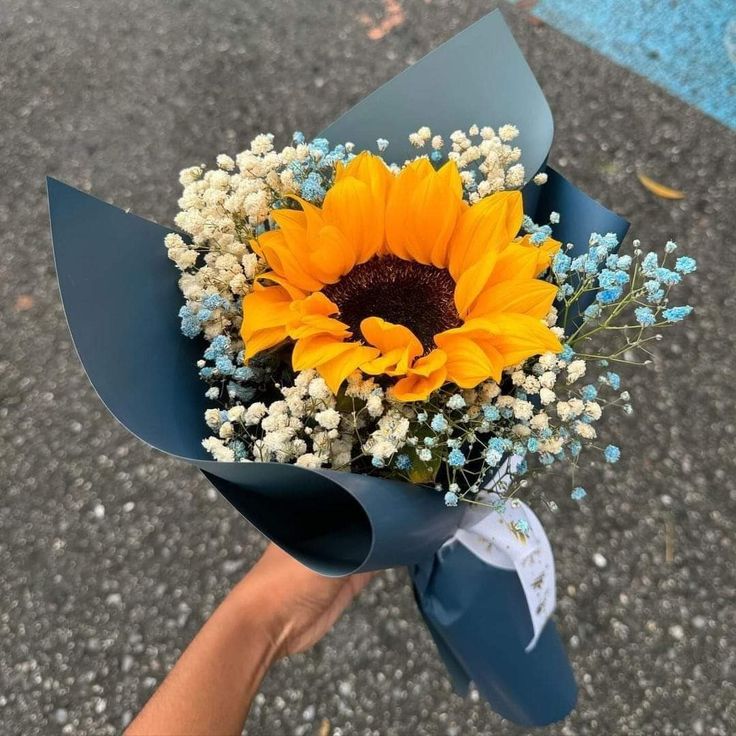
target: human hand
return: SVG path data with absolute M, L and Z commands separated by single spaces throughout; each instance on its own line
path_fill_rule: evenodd
M 328 578 L 318 575 L 294 560 L 274 545 L 270 543 L 262 557 L 229 594 L 205 624 L 162 684 L 126 731 L 126 736 L 147 736 L 160 733 L 225 734 L 240 733 L 252 700 L 270 665 L 277 659 L 309 648 L 323 637 L 355 596 L 370 580 L 372 572 L 344 578 Z
M 366 586 L 375 573 L 364 573 L 342 578 L 330 578 L 319 575 L 300 564 L 271 542 L 257 563 L 246 575 L 231 593 L 250 611 L 259 610 L 258 618 L 272 644 L 273 660 L 307 650 L 320 640 L 328 631 L 357 594 Z M 251 613 L 249 620 L 254 620 Z

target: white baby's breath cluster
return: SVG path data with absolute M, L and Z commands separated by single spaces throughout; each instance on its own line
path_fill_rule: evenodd
M 208 244 L 212 241 L 221 248 L 227 249 L 233 241 L 246 242 L 256 234 L 259 227 L 267 221 L 274 206 L 287 195 L 298 193 L 294 172 L 289 166 L 293 162 L 306 161 L 310 155 L 309 145 L 303 143 L 287 146 L 278 151 L 274 149 L 272 134 L 260 134 L 253 139 L 249 147 L 233 158 L 225 154 L 217 156 L 217 169 L 205 170 L 204 165 L 184 169 L 180 175 L 180 182 L 184 188 L 179 203 L 180 211 L 175 220 L 177 225 L 191 236 L 195 246 Z
M 449 136 L 450 146 L 446 154 L 447 159 L 455 161 L 459 169 L 468 201 L 472 203 L 495 192 L 520 188 L 524 184 L 525 172 L 523 165 L 519 163 L 521 156 L 521 148 L 509 144 L 518 137 L 519 131 L 514 125 L 507 124 L 501 126 L 497 131 L 487 126 L 471 125 L 468 131 L 456 130 Z M 431 147 L 430 160 L 439 163 L 445 156 L 445 142 L 441 135 L 433 135 L 430 127 L 424 126 L 409 136 L 410 143 L 417 148 Z
M 365 456 L 381 452 L 388 456 L 396 452 L 403 438 L 399 429 L 391 433 L 388 427 L 396 414 L 382 388 L 371 378 L 366 379 L 358 372 L 350 376 L 342 401 L 344 405 L 338 409 L 338 400 L 315 370 L 306 370 L 295 374 L 292 385 L 278 387 L 281 398 L 268 404 L 257 401 L 246 406 L 237 404 L 226 410 L 211 409 L 206 412 L 206 423 L 218 435 L 205 441 L 205 447 L 218 459 L 233 459 L 283 462 L 311 468 L 327 467 L 347 471 L 361 454 L 355 452 L 356 438 L 365 437 Z M 381 448 L 379 437 L 384 435 L 386 444 Z M 404 437 L 408 428 L 408 420 L 405 420 Z
M 266 265 L 252 248 L 251 243 L 263 230 L 273 226 L 270 213 L 277 207 L 294 206 L 291 195 L 308 193 L 307 188 L 323 190 L 325 181 L 331 179 L 335 161 L 328 160 L 330 154 L 336 160 L 346 157 L 347 146 L 341 147 L 338 157 L 321 145 L 306 144 L 302 136 L 296 136 L 292 144 L 276 151 L 271 134 L 259 134 L 252 140 L 249 147 L 233 157 L 223 153 L 216 157 L 217 167 L 208 171 L 204 164 L 186 168 L 180 174 L 180 182 L 183 187 L 175 222 L 186 236 L 173 233 L 166 236 L 165 243 L 169 257 L 181 271 L 180 286 L 188 307 L 182 316 L 185 335 L 194 336 L 201 331 L 208 340 L 222 333 L 229 337 L 234 351 L 239 349 L 240 303 Z M 203 307 L 203 301 L 216 295 L 221 298 L 218 306 Z

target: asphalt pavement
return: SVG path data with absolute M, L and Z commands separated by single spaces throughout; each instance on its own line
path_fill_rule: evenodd
M 0 731 L 9 734 L 117 734 L 146 700 L 218 601 L 258 557 L 265 542 L 193 469 L 146 448 L 110 418 L 86 380 L 68 336 L 55 285 L 43 181 L 48 173 L 160 223 L 171 223 L 176 211 L 178 169 L 243 147 L 254 133 L 267 129 L 283 140 L 296 127 L 313 134 L 381 83 L 498 4 L 410 0 L 385 4 L 394 11 L 387 24 L 382 2 L 211 1 L 0 0 L 0 251 Z M 655 367 L 624 374 L 638 410 L 632 418 L 611 423 L 606 439 L 623 447 L 621 463 L 587 472 L 588 500 L 578 507 L 560 492 L 560 511 L 542 513 L 558 559 L 558 621 L 580 684 L 579 706 L 568 720 L 542 732 L 551 736 L 736 734 L 736 466 L 735 444 L 736 256 L 736 135 L 725 126 L 514 7 L 505 13 L 553 108 L 557 132 L 551 160 L 571 180 L 632 221 L 632 230 L 647 244 L 673 238 L 699 260 L 699 272 L 682 291 L 698 313 L 658 347 Z M 255 736 L 359 735 L 497 736 L 523 734 L 476 699 L 455 697 L 413 602 L 404 570 L 382 573 L 319 646 L 273 668 L 255 704 L 246 731 Z M 637 170 L 687 194 L 680 202 L 659 199 L 638 184 Z

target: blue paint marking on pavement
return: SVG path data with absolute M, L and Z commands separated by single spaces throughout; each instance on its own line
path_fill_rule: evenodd
M 736 4 L 731 0 L 538 0 L 531 11 L 535 16 L 620 64 L 643 76 L 731 128 L 736 129 Z

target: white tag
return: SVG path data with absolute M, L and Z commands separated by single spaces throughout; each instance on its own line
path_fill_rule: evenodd
M 487 564 L 501 569 L 515 570 L 519 577 L 526 599 L 533 627 L 533 636 L 526 648 L 527 652 L 534 648 L 547 621 L 555 609 L 556 595 L 554 561 L 550 544 L 541 523 L 533 512 L 522 501 L 505 499 L 496 492 L 480 494 L 477 500 L 485 505 L 469 504 L 458 531 L 445 544 L 458 541 Z M 501 467 L 488 486 L 497 490 L 507 486 L 510 480 L 509 470 L 514 470 L 521 459 L 513 455 Z

